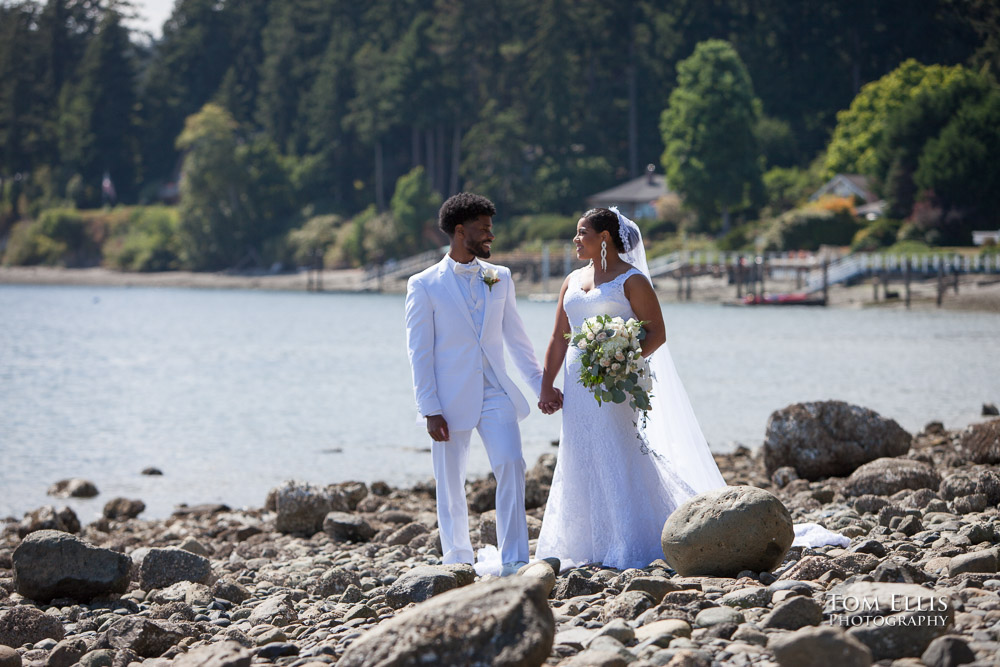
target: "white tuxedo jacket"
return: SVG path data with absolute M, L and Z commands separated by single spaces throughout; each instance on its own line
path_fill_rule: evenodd
M 542 371 L 516 309 L 514 288 L 508 268 L 479 261 L 484 268 L 495 268 L 499 273 L 499 281 L 492 289 L 484 288 L 485 306 L 481 336 L 477 336 L 474 322 L 446 256 L 442 261 L 409 279 L 405 304 L 405 315 L 408 351 L 418 412 L 422 417 L 443 414 L 451 430 L 471 430 L 479 423 L 484 395 L 483 355 L 487 359 L 503 389 L 513 402 L 519 421 L 529 414 L 529 404 L 507 373 L 503 346 L 505 341 L 511 357 L 524 379 L 538 396 L 541 388 Z

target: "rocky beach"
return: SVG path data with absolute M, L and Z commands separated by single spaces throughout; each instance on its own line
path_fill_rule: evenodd
M 1000 513 L 1000 422 L 991 406 L 984 406 L 984 421 L 954 432 L 933 421 L 915 435 L 866 408 L 833 401 L 792 405 L 772 414 L 762 448 L 715 456 L 729 487 L 693 498 L 669 518 L 663 536 L 665 559 L 625 571 L 592 566 L 561 571 L 558 561 L 533 561 L 511 578 L 479 577 L 470 565 L 441 565 L 432 485 L 395 489 L 383 483 L 342 482 L 324 487 L 291 481 L 270 491 L 259 509 L 235 510 L 223 505 L 181 506 L 165 520 L 142 520 L 142 499 L 109 498 L 102 518 L 86 525 L 57 503 L 7 520 L 0 545 L 0 667 L 241 666 L 401 665 L 732 666 L 996 665 L 1000 646 Z M 468 483 L 473 544 L 481 547 L 495 539 L 494 484 L 488 477 Z M 531 537 L 537 537 L 556 456 L 544 455 L 529 469 L 526 496 Z M 792 546 L 792 524 L 839 533 L 841 543 L 815 547 Z M 87 482 L 66 480 L 52 494 L 90 493 Z

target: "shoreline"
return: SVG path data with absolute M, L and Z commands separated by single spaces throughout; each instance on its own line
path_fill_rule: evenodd
M 196 272 L 178 271 L 147 273 L 126 273 L 98 267 L 74 269 L 55 267 L 13 267 L 1 266 L 0 271 L 0 285 L 150 287 L 284 291 L 308 291 L 307 272 L 268 274 L 232 274 L 221 272 Z M 936 310 L 1000 313 L 1000 281 L 983 280 L 982 276 L 968 275 L 961 278 L 957 294 L 953 287 L 946 288 L 940 308 L 936 305 L 937 285 L 935 280 L 914 282 L 911 287 L 911 310 Z M 677 280 L 667 277 L 657 279 L 656 291 L 662 303 L 709 303 L 744 306 L 737 301 L 734 287 L 708 275 L 691 280 L 691 299 L 687 300 L 677 293 Z M 829 290 L 829 306 L 837 308 L 884 308 L 894 310 L 906 309 L 902 298 L 874 301 L 870 282 L 850 286 L 834 285 Z M 379 293 L 364 286 L 364 269 L 326 270 L 322 275 L 323 292 Z M 561 282 L 554 278 L 545 283 L 528 281 L 522 277 L 516 281 L 519 297 L 555 301 Z M 795 282 L 768 281 L 767 292 L 795 292 Z M 405 292 L 405 280 L 392 280 L 383 286 L 382 293 L 401 294 Z M 894 284 L 895 291 L 902 293 L 902 287 Z

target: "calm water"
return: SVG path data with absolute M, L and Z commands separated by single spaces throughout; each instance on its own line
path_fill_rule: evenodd
M 406 484 L 431 477 L 429 441 L 415 417 L 402 321 L 403 296 L 93 287 L 0 286 L 0 516 L 15 515 L 54 500 L 44 494 L 50 484 L 67 476 L 91 479 L 102 492 L 96 499 L 69 501 L 85 521 L 97 517 L 106 500 L 121 495 L 146 501 L 146 517 L 165 517 L 177 503 L 223 502 L 235 506 L 262 506 L 267 490 L 288 478 L 324 483 L 354 479 Z M 671 349 L 713 450 L 726 451 L 738 444 L 759 447 L 770 412 L 794 402 L 837 398 L 873 408 L 914 432 L 934 418 L 953 428 L 977 421 L 983 401 L 1000 402 L 1000 316 L 994 314 L 808 309 L 746 309 L 686 304 L 665 306 Z M 558 435 L 559 418 L 533 413 L 522 425 L 526 460 L 532 465 Z M 555 305 L 521 301 L 518 306 L 541 359 L 552 325 Z M 489 466 L 481 447 L 473 447 L 469 475 L 486 474 Z M 140 476 L 146 466 L 160 467 L 164 477 Z

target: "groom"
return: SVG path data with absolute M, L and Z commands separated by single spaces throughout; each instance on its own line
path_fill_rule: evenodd
M 450 238 L 450 251 L 439 263 L 409 279 L 405 304 L 407 342 L 417 406 L 432 440 L 432 457 L 436 482 L 438 518 L 444 563 L 473 563 L 474 555 L 469 535 L 467 502 L 465 494 L 466 466 L 472 430 L 478 430 L 496 478 L 497 539 L 505 576 L 513 573 L 528 561 L 528 535 L 524 502 L 525 470 L 518 422 L 529 414 L 529 405 L 506 372 L 503 343 L 524 379 L 538 396 L 541 386 L 542 372 L 516 309 L 514 290 L 509 269 L 480 261 L 489 257 L 494 236 L 492 232 L 493 203 L 480 195 L 461 193 L 446 200 L 439 211 L 439 226 Z M 546 403 L 542 411 L 549 415 L 561 407 L 560 403 Z

